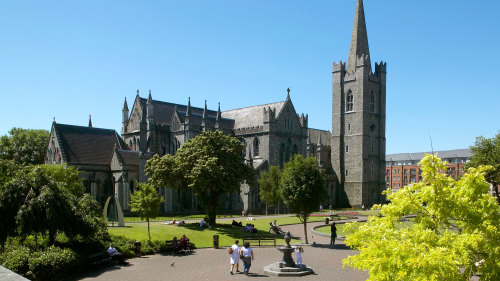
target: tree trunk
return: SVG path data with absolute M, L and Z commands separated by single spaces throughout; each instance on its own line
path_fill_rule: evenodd
M 147 218 L 148 228 L 148 233 L 149 241 L 151 241 L 150 228 L 150 220 L 151 219 Z
M 307 228 L 307 221 L 304 217 L 303 225 L 304 223 L 304 231 L 305 239 L 305 243 L 308 244 Z
M 268 215 L 268 204 L 266 201 L 266 215 Z
M 215 226 L 216 222 L 217 208 L 217 204 L 215 203 L 209 203 L 207 207 L 208 223 L 209 221 L 210 226 Z

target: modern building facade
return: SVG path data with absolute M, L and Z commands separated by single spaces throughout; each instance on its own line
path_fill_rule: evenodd
M 421 152 L 419 153 L 409 153 L 391 154 L 386 156 L 386 166 L 385 170 L 386 176 L 386 188 L 391 188 L 394 190 L 398 190 L 407 185 L 420 182 L 422 179 L 421 175 L 422 171 L 418 164 L 425 155 L 426 154 L 433 154 L 430 152 Z M 448 169 L 447 172 L 450 176 L 456 179 L 462 176 L 466 172 L 464 167 L 465 163 L 469 162 L 472 155 L 469 149 L 459 149 L 455 150 L 439 151 L 433 153 L 436 154 L 445 162 Z

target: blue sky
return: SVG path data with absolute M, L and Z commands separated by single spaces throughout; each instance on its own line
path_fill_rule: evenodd
M 87 125 L 91 113 L 94 127 L 111 128 L 120 131 L 123 100 L 127 98 L 130 107 L 138 88 L 144 98 L 150 88 L 154 99 L 185 104 L 190 96 L 193 106 L 203 107 L 205 98 L 210 109 L 215 109 L 220 101 L 222 111 L 284 100 L 289 86 L 297 113 L 309 113 L 309 127 L 331 130 L 332 61 L 347 60 L 356 0 L 316 1 L 285 0 L 260 1 L 0 1 L 0 94 L 3 100 L 0 115 L 0 135 L 6 134 L 12 127 L 49 129 L 54 116 L 58 123 Z M 493 137 L 500 128 L 499 116 L 500 94 L 498 79 L 500 35 L 499 23 L 500 3 L 492 0 L 474 1 L 454 0 L 430 1 L 365 0 L 364 4 L 372 63 L 383 60 L 388 64 L 387 89 L 387 153 L 430 151 L 430 137 L 435 150 L 465 148 L 472 144 L 477 136 Z

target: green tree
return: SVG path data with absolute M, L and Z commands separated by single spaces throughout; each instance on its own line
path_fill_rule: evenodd
M 307 230 L 307 221 L 311 213 L 315 211 L 320 203 L 323 202 L 327 194 L 324 175 L 318 166 L 314 157 L 309 157 L 305 159 L 300 155 L 295 155 L 292 160 L 286 163 L 281 178 L 280 187 L 282 196 L 284 203 L 288 205 L 292 211 L 296 213 L 304 226 L 305 242 L 308 243 Z
M 389 189 L 384 192 L 391 203 L 382 206 L 376 205 L 381 211 L 381 217 L 370 217 L 365 224 L 355 223 L 347 225 L 345 231 L 352 233 L 347 235 L 346 244 L 356 250 L 360 250 L 359 254 L 344 259 L 344 265 L 370 271 L 370 280 L 468 280 L 475 273 L 481 274 L 480 280 L 500 280 L 500 208 L 493 197 L 488 194 L 489 184 L 484 180 L 485 168 L 471 168 L 460 180 L 455 180 L 446 174 L 446 167 L 440 159 L 433 155 L 426 155 L 420 163 L 423 181 L 406 187 L 394 193 Z M 414 223 L 402 222 L 403 216 L 415 214 Z
M 160 204 L 164 201 L 162 197 L 159 196 L 156 190 L 152 185 L 148 184 L 141 183 L 137 191 L 131 195 L 131 211 L 135 212 L 143 219 L 147 221 L 148 225 L 148 233 L 149 241 L 151 241 L 150 228 L 150 219 L 158 217 Z
M 0 159 L 8 160 L 12 160 L 16 163 L 24 166 L 26 165 L 43 164 L 50 135 L 48 131 L 44 130 L 23 129 L 19 128 L 12 128 L 9 132 L 10 135 L 5 135 L 0 138 Z
M 239 190 L 240 183 L 246 180 L 250 184 L 254 179 L 253 169 L 242 162 L 241 153 L 243 146 L 240 141 L 233 137 L 225 135 L 219 131 L 213 132 L 204 132 L 192 139 L 186 142 L 177 152 L 175 156 L 167 155 L 161 157 L 155 156 L 147 162 L 146 171 L 149 176 L 149 181 L 157 188 L 167 186 L 180 189 L 191 188 L 201 204 L 207 208 L 208 221 L 215 226 L 217 210 L 219 199 L 222 194 Z
M 500 205 L 500 197 L 498 189 L 498 185 L 500 184 L 500 131 L 496 136 L 490 139 L 482 137 L 477 137 L 474 145 L 470 147 L 472 154 L 470 161 L 467 165 L 467 167 L 478 167 L 481 165 L 487 165 L 492 167 L 486 171 L 485 177 L 488 182 L 492 184 L 493 190 L 496 196 L 497 201 Z
M 26 167 L 17 173 L 15 177 L 4 185 L 0 191 L 0 240 L 2 244 L 8 236 L 25 236 L 39 233 L 43 235 L 48 234 L 50 244 L 52 245 L 58 232 L 64 232 L 69 238 L 74 239 L 78 236 L 88 240 L 93 240 L 97 233 L 101 233 L 100 237 L 105 237 L 105 223 L 99 221 L 100 213 L 96 219 L 96 207 L 100 208 L 94 200 L 90 203 L 90 197 L 76 197 L 67 187 L 75 184 L 73 176 L 74 170 L 68 169 L 68 178 L 63 177 L 63 171 L 58 171 L 53 178 L 53 169 L 43 166 Z
M 259 193 L 261 200 L 265 202 L 266 206 L 266 216 L 268 213 L 268 205 L 273 206 L 279 205 L 282 200 L 280 190 L 280 183 L 281 171 L 279 167 L 275 166 L 271 166 L 269 171 L 265 171 L 261 173 L 261 176 L 259 180 Z

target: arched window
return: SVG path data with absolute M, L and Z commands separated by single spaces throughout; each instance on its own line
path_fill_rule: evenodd
M 376 113 L 375 100 L 375 95 L 373 91 L 371 92 L 370 101 L 370 112 L 372 113 Z
M 132 151 L 134 149 L 132 145 L 132 140 L 129 140 L 129 146 Z
M 297 154 L 298 150 L 297 146 L 298 145 L 294 144 L 292 150 L 292 156 L 296 154 Z
M 253 142 L 253 146 L 254 156 L 259 156 L 260 146 L 259 139 L 256 137 L 255 137 Z
M 353 111 L 353 95 L 351 91 L 349 90 L 346 97 L 346 112 L 350 112 Z

